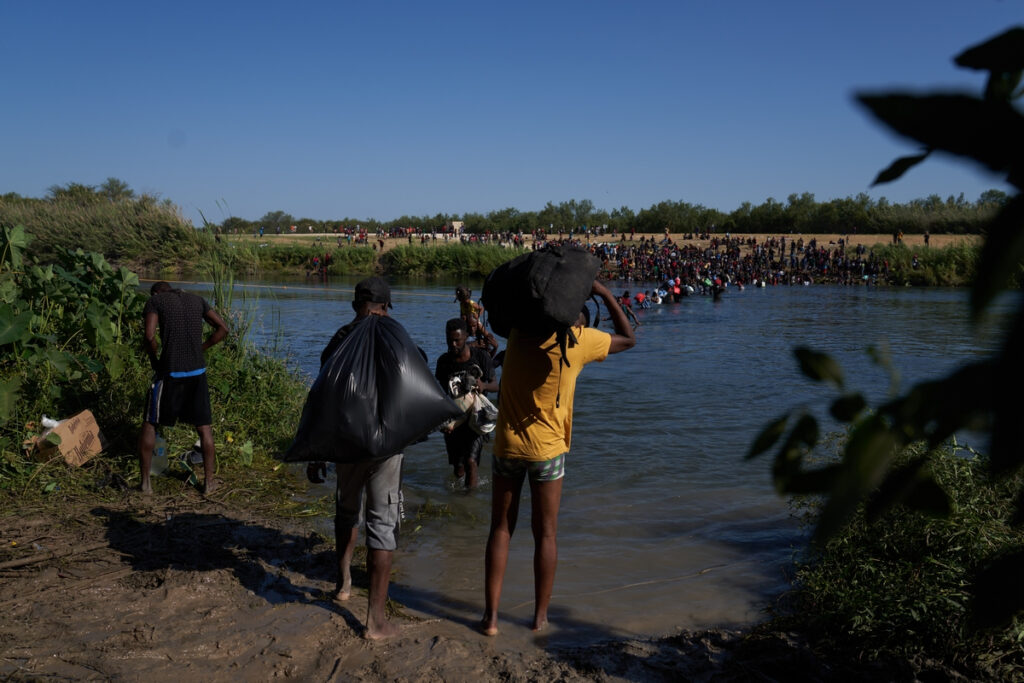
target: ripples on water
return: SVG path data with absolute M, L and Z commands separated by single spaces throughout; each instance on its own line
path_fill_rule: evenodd
M 551 621 L 563 627 L 552 638 L 665 633 L 677 629 L 733 624 L 755 620 L 764 600 L 786 586 L 785 570 L 803 535 L 771 487 L 769 455 L 749 463 L 742 459 L 755 435 L 769 420 L 796 406 L 821 409 L 834 394 L 800 376 L 791 349 L 804 345 L 836 356 L 847 374 L 849 386 L 877 402 L 890 390 L 890 375 L 869 360 L 868 346 L 887 348 L 905 384 L 936 376 L 985 352 L 996 335 L 973 332 L 967 325 L 967 290 L 797 287 L 729 290 L 718 304 L 702 295 L 637 313 L 641 321 L 636 348 L 587 367 L 578 383 L 572 450 L 569 456 L 559 530 L 560 556 Z M 489 485 L 469 495 L 452 485 L 442 439 L 437 435 L 408 449 L 405 485 L 408 515 L 426 501 L 449 506 L 451 516 L 407 520 L 397 561 L 396 596 L 406 604 L 457 619 L 472 620 L 482 611 L 483 555 L 489 516 Z M 320 352 L 337 327 L 351 320 L 351 282 L 328 285 L 269 287 L 251 301 L 259 321 L 252 333 L 257 341 L 288 355 L 312 376 L 317 372 Z M 451 287 L 394 285 L 394 314 L 433 361 L 444 351 L 444 322 L 458 314 Z M 504 615 L 525 623 L 532 614 L 532 544 L 526 493 L 501 601 Z M 489 449 L 481 473 L 489 477 Z

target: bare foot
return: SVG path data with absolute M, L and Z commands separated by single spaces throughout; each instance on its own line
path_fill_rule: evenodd
M 486 618 L 481 620 L 478 626 L 481 633 L 487 636 L 492 637 L 498 635 L 499 631 L 496 622 L 490 620 Z
M 146 480 L 141 483 L 139 491 L 144 495 L 148 496 L 152 494 L 152 487 L 150 481 Z
M 371 640 L 381 640 L 393 637 L 399 634 L 401 628 L 390 621 L 384 620 L 381 624 L 368 625 L 364 633 L 364 638 Z
M 540 632 L 546 629 L 548 622 L 546 618 L 536 618 L 532 627 L 532 631 L 536 632 Z
M 209 495 L 218 489 L 221 483 L 215 478 L 209 478 L 204 484 L 202 491 L 203 496 Z
M 342 602 L 348 601 L 351 597 L 351 586 L 347 587 L 338 587 L 333 594 L 333 599 L 337 601 Z

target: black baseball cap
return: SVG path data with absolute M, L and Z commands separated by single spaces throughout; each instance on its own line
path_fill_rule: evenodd
M 363 280 L 356 284 L 353 301 L 356 304 L 366 302 L 386 304 L 388 308 L 392 308 L 390 287 L 386 281 L 382 278 L 374 276 Z

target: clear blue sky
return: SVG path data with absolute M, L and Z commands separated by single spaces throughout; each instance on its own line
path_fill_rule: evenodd
M 97 186 L 110 176 L 174 202 L 198 225 L 200 210 L 213 222 L 234 215 L 253 221 L 274 210 L 315 219 L 374 218 L 482 212 L 511 207 L 529 211 L 570 199 L 591 199 L 597 208 L 646 208 L 665 199 L 732 211 L 741 204 L 809 192 L 820 202 L 865 193 L 899 202 L 919 197 L 964 193 L 973 202 L 986 188 L 1008 189 L 999 178 L 967 165 L 931 159 L 895 183 L 868 189 L 878 171 L 916 147 L 885 132 L 852 101 L 854 91 L 898 88 L 981 90 L 984 75 L 956 68 L 951 58 L 963 49 L 1023 21 L 1021 0 L 720 0 L 544 2 L 163 2 L 11 0 L 0 5 L 3 101 L 0 105 L 0 191 L 41 198 L 50 186 L 78 182 Z

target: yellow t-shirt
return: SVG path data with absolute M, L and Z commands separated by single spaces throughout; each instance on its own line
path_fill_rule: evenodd
M 592 328 L 573 327 L 578 343 L 568 342 L 566 353 L 570 366 L 560 365 L 561 353 L 554 335 L 546 339 L 523 337 L 514 329 L 509 338 L 503 364 L 494 452 L 498 457 L 545 461 L 569 451 L 571 439 L 573 402 L 577 378 L 584 365 L 593 361 L 602 361 L 607 357 L 612 335 Z

